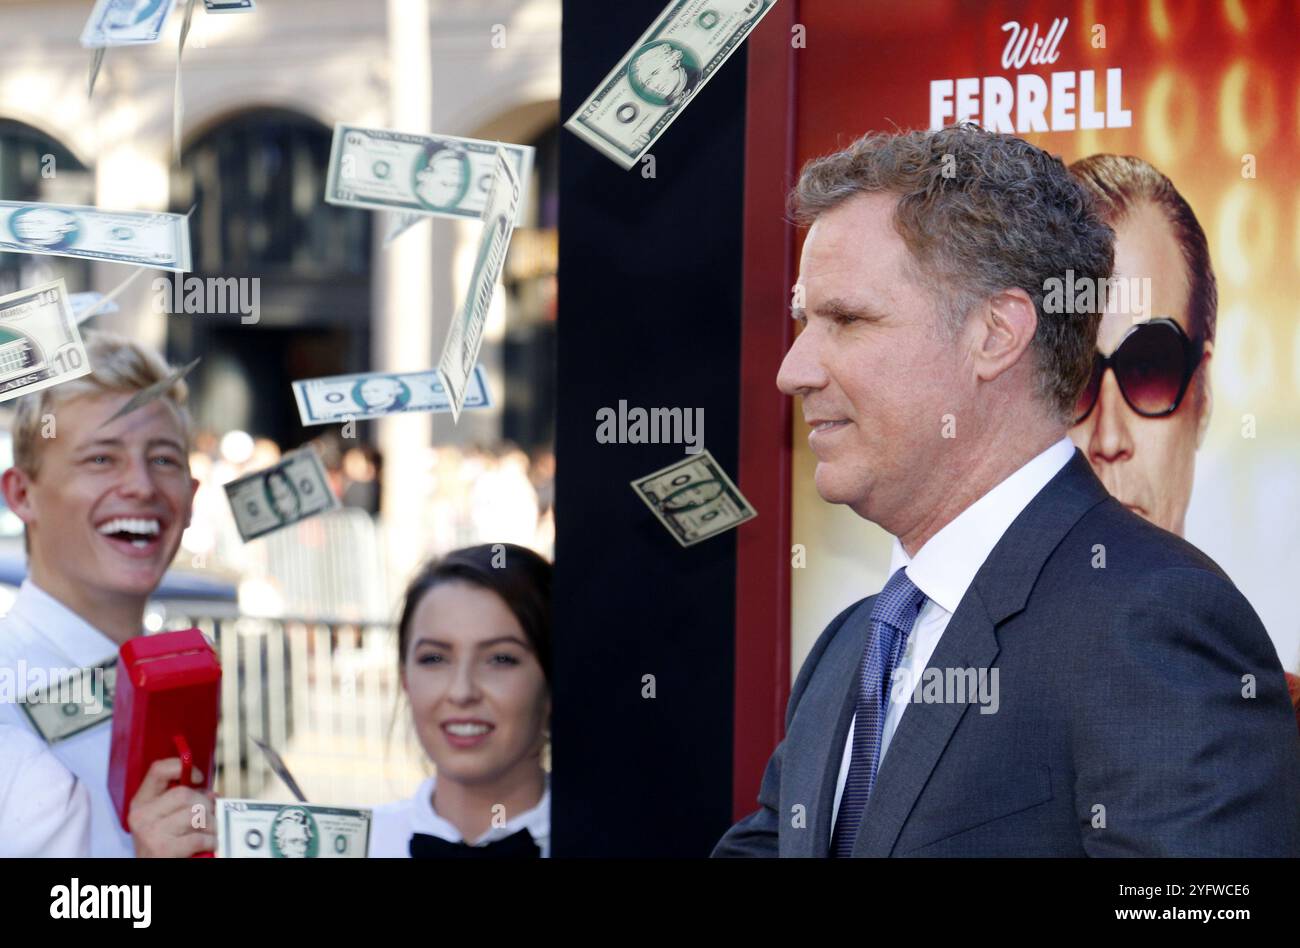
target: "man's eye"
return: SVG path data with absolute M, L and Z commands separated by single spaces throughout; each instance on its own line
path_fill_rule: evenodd
M 165 456 L 158 456 L 153 459 L 155 463 L 164 466 L 179 466 L 179 462 L 173 458 Z
M 840 313 L 835 315 L 834 320 L 837 325 L 846 325 L 857 322 L 859 318 L 856 315 Z
M 88 457 L 85 461 L 91 465 L 100 466 L 109 463 L 110 459 L 108 456 L 100 454 Z

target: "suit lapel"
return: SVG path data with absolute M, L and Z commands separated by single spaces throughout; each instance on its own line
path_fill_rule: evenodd
M 905 710 L 880 767 L 854 846 L 853 856 L 886 856 L 890 854 L 905 821 L 968 705 L 954 702 L 912 703 Z M 991 665 L 999 650 L 994 628 L 974 587 L 967 592 L 943 633 L 927 667 L 937 668 L 986 668 Z
M 1046 559 L 1085 512 L 1110 497 L 1077 447 L 1073 456 L 1011 524 L 980 569 L 941 636 L 927 668 L 989 668 L 1000 651 L 995 628 L 1024 607 Z M 969 704 L 946 703 L 913 703 L 905 710 L 880 768 L 854 845 L 853 856 L 889 856 L 911 811 Z
M 870 615 L 875 595 L 864 600 L 844 624 L 828 647 L 818 668 L 828 670 L 826 675 L 814 675 L 802 699 L 787 739 L 783 773 L 789 775 L 782 792 L 782 839 L 789 842 L 782 845 L 781 855 L 824 858 L 828 856 L 832 809 L 838 773 L 849 727 L 855 708 L 859 662 L 867 641 Z M 808 821 L 805 829 L 787 829 L 794 804 L 806 807 Z

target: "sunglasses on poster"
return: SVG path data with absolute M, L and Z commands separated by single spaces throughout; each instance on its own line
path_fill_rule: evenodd
M 1113 370 L 1121 395 L 1132 410 L 1143 418 L 1168 416 L 1177 410 L 1204 355 L 1204 340 L 1189 338 L 1179 324 L 1171 318 L 1162 317 L 1131 326 L 1109 357 L 1096 352 L 1090 377 L 1076 404 L 1074 426 L 1084 421 L 1095 407 L 1106 369 Z

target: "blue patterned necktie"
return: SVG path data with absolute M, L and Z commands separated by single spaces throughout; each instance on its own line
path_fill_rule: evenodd
M 904 568 L 898 568 L 874 602 L 870 620 L 870 637 L 860 663 L 851 761 L 832 837 L 831 852 L 834 857 L 847 857 L 851 855 L 867 802 L 873 789 L 879 762 L 881 743 L 893 673 L 904 650 L 913 624 L 926 597 L 908 578 Z

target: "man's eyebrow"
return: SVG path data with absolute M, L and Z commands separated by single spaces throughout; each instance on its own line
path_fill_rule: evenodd
M 76 450 L 83 450 L 98 446 L 117 447 L 122 447 L 124 443 L 120 439 L 99 437 L 83 443 L 77 446 Z
M 106 447 L 119 448 L 124 447 L 124 442 L 120 439 L 114 438 L 98 437 L 79 445 L 75 450 L 79 451 L 101 446 Z M 146 448 L 158 446 L 165 446 L 173 448 L 179 452 L 184 453 L 180 442 L 170 438 L 154 438 L 146 442 Z
M 830 317 L 845 316 L 851 316 L 863 319 L 876 320 L 882 318 L 882 314 L 867 303 L 853 302 L 840 298 L 832 298 L 825 301 L 815 308 L 814 312 L 818 315 Z

